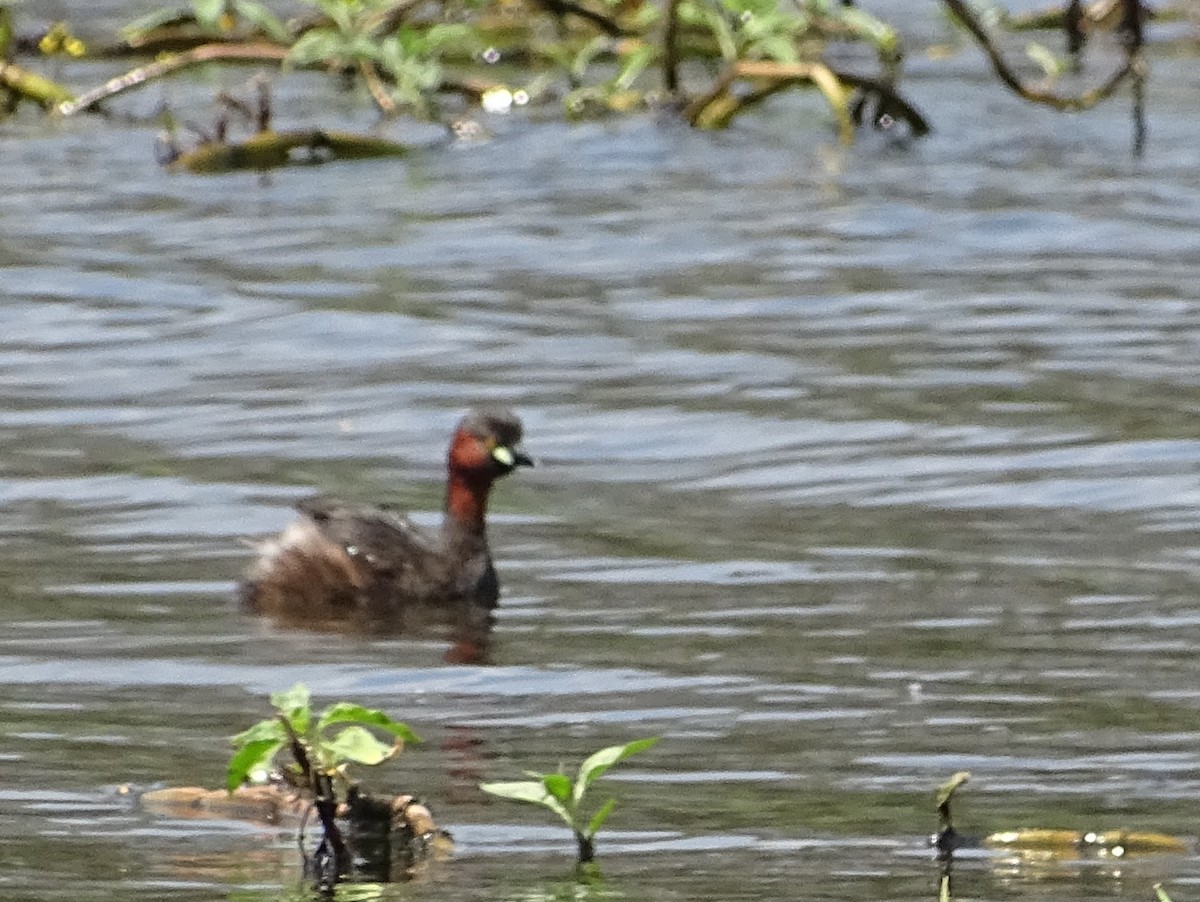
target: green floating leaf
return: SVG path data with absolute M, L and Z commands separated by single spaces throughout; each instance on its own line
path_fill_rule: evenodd
M 395 746 L 390 746 L 380 741 L 364 727 L 355 725 L 347 727 L 323 747 L 323 752 L 336 761 L 351 761 L 369 766 L 378 764 L 394 756 L 399 749 Z
M 267 769 L 284 744 L 284 740 L 258 739 L 246 743 L 232 756 L 227 770 L 226 788 L 231 793 L 244 783 L 249 776 L 257 771 Z
M 406 743 L 418 744 L 421 740 L 406 724 L 393 720 L 381 710 L 368 708 L 357 704 L 342 702 L 330 706 L 323 711 L 318 720 L 316 730 L 321 731 L 331 725 L 339 723 L 357 723 L 379 728 L 391 734 Z
M 634 754 L 649 748 L 658 742 L 658 737 L 651 737 L 626 744 L 604 748 L 590 756 L 581 764 L 574 788 L 574 799 L 577 803 L 582 798 L 590 784 L 617 763 Z
M 1171 898 L 1166 891 L 1161 883 L 1155 883 L 1153 886 L 1158 902 L 1172 902 Z

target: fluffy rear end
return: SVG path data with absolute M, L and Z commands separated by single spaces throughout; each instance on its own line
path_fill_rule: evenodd
M 258 545 L 259 555 L 240 586 L 239 595 L 243 607 L 251 612 L 268 616 L 280 622 L 310 628 L 328 627 L 330 623 L 352 621 L 363 615 L 368 576 L 342 546 L 327 539 L 312 521 L 301 519 L 293 523 L 281 534 Z

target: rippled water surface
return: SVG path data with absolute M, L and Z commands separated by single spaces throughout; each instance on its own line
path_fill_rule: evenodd
M 0 889 L 9 899 L 278 899 L 295 895 L 300 880 L 290 831 L 231 822 L 174 820 L 140 811 L 117 787 L 221 782 L 229 734 L 266 714 L 265 694 L 303 679 L 322 699 L 351 698 L 388 709 L 427 739 L 376 780 L 384 790 L 416 789 L 457 838 L 456 856 L 388 894 L 402 899 L 933 899 L 937 877 L 922 838 L 935 827 L 931 789 L 953 770 L 972 770 L 956 820 L 975 833 L 1017 826 L 1121 827 L 1192 836 L 1200 767 L 1200 565 L 1194 545 L 1200 520 L 1200 104 L 1194 55 L 1176 50 L 1154 56 L 1150 153 L 1131 162 L 1126 100 L 1071 118 L 1028 108 L 989 81 L 975 55 L 912 62 L 910 89 L 938 130 L 911 147 L 869 133 L 850 151 L 833 146 L 816 97 L 782 97 L 726 134 L 701 134 L 651 119 L 571 126 L 494 120 L 491 142 L 420 150 L 407 160 L 212 178 L 163 173 L 152 162 L 153 125 L 88 119 L 52 124 L 29 115 L 0 124 L 0 490 L 1 708 Z M 494 667 L 446 666 L 438 641 L 357 639 L 275 631 L 238 613 L 231 592 L 252 540 L 282 527 L 292 503 L 316 488 L 392 502 L 432 518 L 440 503 L 444 441 L 462 410 L 480 399 L 508 402 L 522 414 L 537 466 L 498 487 L 491 534 L 504 587 Z M 603 890 L 571 887 L 569 836 L 475 788 L 650 734 L 664 738 L 608 781 L 621 803 L 601 844 Z M 956 894 L 973 899 L 1151 898 L 1150 884 L 1167 879 L 1178 899 L 1200 898 L 1200 861 L 1191 854 L 1037 867 L 975 855 L 958 864 Z M 314 75 L 281 82 L 275 106 L 286 124 L 366 124 L 360 108 Z M 142 117 L 162 101 L 193 111 L 248 73 L 204 74 L 130 96 L 120 111 Z M 57 74 L 80 85 L 110 73 L 73 63 Z

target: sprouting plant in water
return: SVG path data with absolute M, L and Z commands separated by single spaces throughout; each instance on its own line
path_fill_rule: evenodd
M 406 744 L 420 741 L 407 725 L 393 720 L 382 711 L 347 702 L 334 703 L 316 714 L 311 707 L 311 693 L 305 685 L 298 683 L 289 690 L 272 694 L 270 698 L 276 715 L 263 720 L 232 738 L 235 752 L 229 763 L 226 786 L 231 792 L 248 780 L 258 780 L 270 770 L 278 753 L 288 746 L 296 759 L 300 751 L 314 773 L 345 785 L 349 783 L 348 764 L 377 765 L 396 756 Z M 304 785 L 301 763 L 297 760 L 284 769 L 285 778 L 292 777 L 294 785 Z M 384 743 L 372 733 L 372 728 L 386 734 L 392 741 Z
M 963 837 L 954 829 L 951 808 L 951 801 L 956 790 L 970 780 L 970 773 L 966 771 L 958 771 L 938 788 L 935 794 L 935 803 L 939 824 L 938 832 L 931 838 L 940 864 L 938 902 L 951 902 L 951 869 L 954 851 L 962 843 Z
M 245 23 L 279 43 L 290 43 L 292 37 L 283 21 L 263 3 L 256 0 L 192 0 L 188 13 L 181 14 L 179 10 L 172 7 L 164 7 L 143 16 L 121 30 L 128 40 L 143 35 L 165 26 L 175 24 L 189 15 L 202 30 L 215 36 L 220 36 L 230 33 L 240 23 Z
M 552 811 L 573 831 L 577 844 L 579 865 L 586 865 L 594 861 L 594 837 L 615 808 L 616 800 L 611 798 L 589 815 L 585 798 L 591 785 L 617 763 L 654 745 L 659 738 L 653 737 L 602 749 L 591 755 L 582 763 L 574 780 L 560 771 L 552 773 L 526 772 L 533 779 L 525 781 L 484 783 L 479 786 L 484 791 L 502 798 L 539 805 Z
M 328 889 L 335 885 L 342 874 L 349 872 L 352 856 L 335 819 L 340 802 L 348 801 L 358 790 L 347 774 L 349 764 L 377 765 L 396 756 L 407 742 L 419 742 L 418 737 L 404 724 L 391 719 L 381 711 L 346 702 L 334 703 L 317 713 L 312 710 L 309 688 L 299 683 L 287 691 L 272 694 L 271 701 L 277 713 L 232 738 L 235 751 L 228 766 L 226 788 L 231 793 L 249 779 L 263 779 L 284 747 L 290 749 L 292 761 L 281 769 L 283 781 L 312 795 L 312 805 L 322 826 L 322 836 L 310 862 L 319 888 Z M 390 742 L 381 741 L 371 730 L 388 735 Z
M 293 63 L 305 65 L 316 64 L 350 70 L 360 75 L 376 103 L 384 113 L 394 113 L 401 107 L 423 117 L 430 113 L 431 96 L 442 82 L 442 55 L 452 49 L 470 55 L 481 48 L 474 29 L 465 24 L 441 23 L 418 27 L 405 21 L 402 15 L 409 7 L 394 0 L 303 0 L 319 9 L 327 21 L 307 30 L 292 47 L 287 58 Z

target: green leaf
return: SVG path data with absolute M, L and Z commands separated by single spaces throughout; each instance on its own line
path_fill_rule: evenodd
M 560 773 L 542 775 L 542 782 L 547 792 L 556 799 L 566 805 L 572 796 L 572 783 L 568 777 Z
M 311 694 L 307 686 L 298 682 L 288 690 L 270 694 L 270 701 L 272 706 L 285 715 L 289 715 L 297 709 L 310 707 Z
M 736 60 L 738 56 L 738 47 L 732 28 L 721 13 L 714 10 L 705 9 L 702 13 L 704 24 L 708 27 L 717 43 L 722 57 L 728 61 Z
M 351 10 L 351 4 L 341 0 L 340 2 L 332 3 L 321 3 L 322 9 L 334 23 L 337 29 L 344 35 L 349 35 L 354 32 L 356 23 Z
M 769 58 L 779 62 L 790 63 L 798 61 L 799 57 L 795 44 L 790 38 L 779 36 L 769 36 L 759 41 L 759 46 L 763 53 Z
M 286 44 L 291 42 L 291 35 L 282 20 L 263 4 L 249 0 L 236 0 L 235 6 L 240 16 L 277 42 Z
M 634 754 L 649 748 L 659 741 L 657 737 L 651 737 L 626 744 L 604 748 L 590 756 L 581 765 L 574 787 L 574 798 L 577 803 L 583 796 L 590 784 L 618 762 Z
M 899 37 L 895 29 L 883 21 L 857 7 L 841 7 L 837 14 L 843 24 L 859 37 L 876 47 L 878 51 L 888 54 L 894 53 L 899 45 Z
M 541 779 L 534 781 L 496 782 L 480 784 L 480 789 L 488 793 L 502 798 L 534 804 L 543 805 L 548 797 L 548 792 Z
M 390 746 L 380 741 L 363 726 L 351 726 L 344 729 L 330 742 L 323 744 L 323 751 L 333 756 L 335 761 L 351 761 L 369 766 L 378 764 L 394 756 L 400 750 L 395 746 Z
M 575 829 L 575 822 L 565 807 L 548 792 L 542 779 L 534 781 L 498 782 L 480 784 L 480 789 L 490 794 L 515 801 L 538 805 L 555 812 L 571 829 Z
M 231 793 L 246 781 L 247 777 L 256 771 L 268 768 L 277 753 L 284 745 L 284 740 L 258 739 L 246 743 L 233 755 L 227 768 L 226 788 Z
M 428 50 L 436 52 L 449 48 L 459 48 L 471 50 L 479 47 L 480 41 L 477 29 L 464 24 L 434 24 L 424 32 L 424 40 Z
M 652 63 L 656 62 L 659 56 L 659 48 L 650 44 L 644 44 L 623 58 L 621 70 L 614 80 L 614 90 L 629 90 L 637 79 Z
M 339 32 L 328 28 L 314 28 L 304 33 L 292 46 L 288 53 L 287 60 L 294 64 L 328 63 L 345 54 L 346 41 Z
M 136 19 L 120 29 L 120 34 L 127 40 L 138 38 L 169 22 L 175 21 L 180 15 L 180 10 L 168 7 L 164 7 Z
M 575 55 L 570 66 L 570 74 L 577 81 L 582 80 L 586 74 L 588 67 L 601 55 L 610 51 L 612 42 L 607 36 L 596 36 L 582 47 Z
M 195 17 L 198 23 L 205 28 L 215 28 L 226 9 L 226 0 L 193 0 L 192 6 Z
M 393 720 L 381 710 L 368 708 L 352 703 L 341 702 L 330 706 L 321 713 L 316 726 L 319 733 L 329 726 L 338 723 L 357 723 L 376 727 L 389 733 L 406 743 L 418 744 L 421 740 L 406 724 Z
M 1041 68 L 1047 77 L 1053 77 L 1062 73 L 1065 67 L 1064 63 L 1058 59 L 1050 49 L 1043 45 L 1032 41 L 1025 48 L 1026 55 Z
M 588 825 L 585 835 L 588 839 L 592 839 L 616 806 L 616 798 L 610 798 L 593 816 Z
M 969 781 L 971 775 L 969 771 L 959 771 L 954 774 L 943 784 L 937 790 L 935 796 L 935 803 L 939 810 L 950 803 L 951 798 L 956 790 L 962 785 Z
M 259 722 L 246 730 L 232 737 L 231 741 L 235 747 L 242 747 L 251 742 L 267 740 L 276 741 L 282 743 L 289 738 L 283 725 L 278 718 L 273 717 Z
M 281 692 L 273 693 L 270 698 L 272 705 L 276 708 L 298 736 L 306 736 L 311 718 L 310 697 L 310 691 L 303 683 L 297 683 L 291 689 Z

